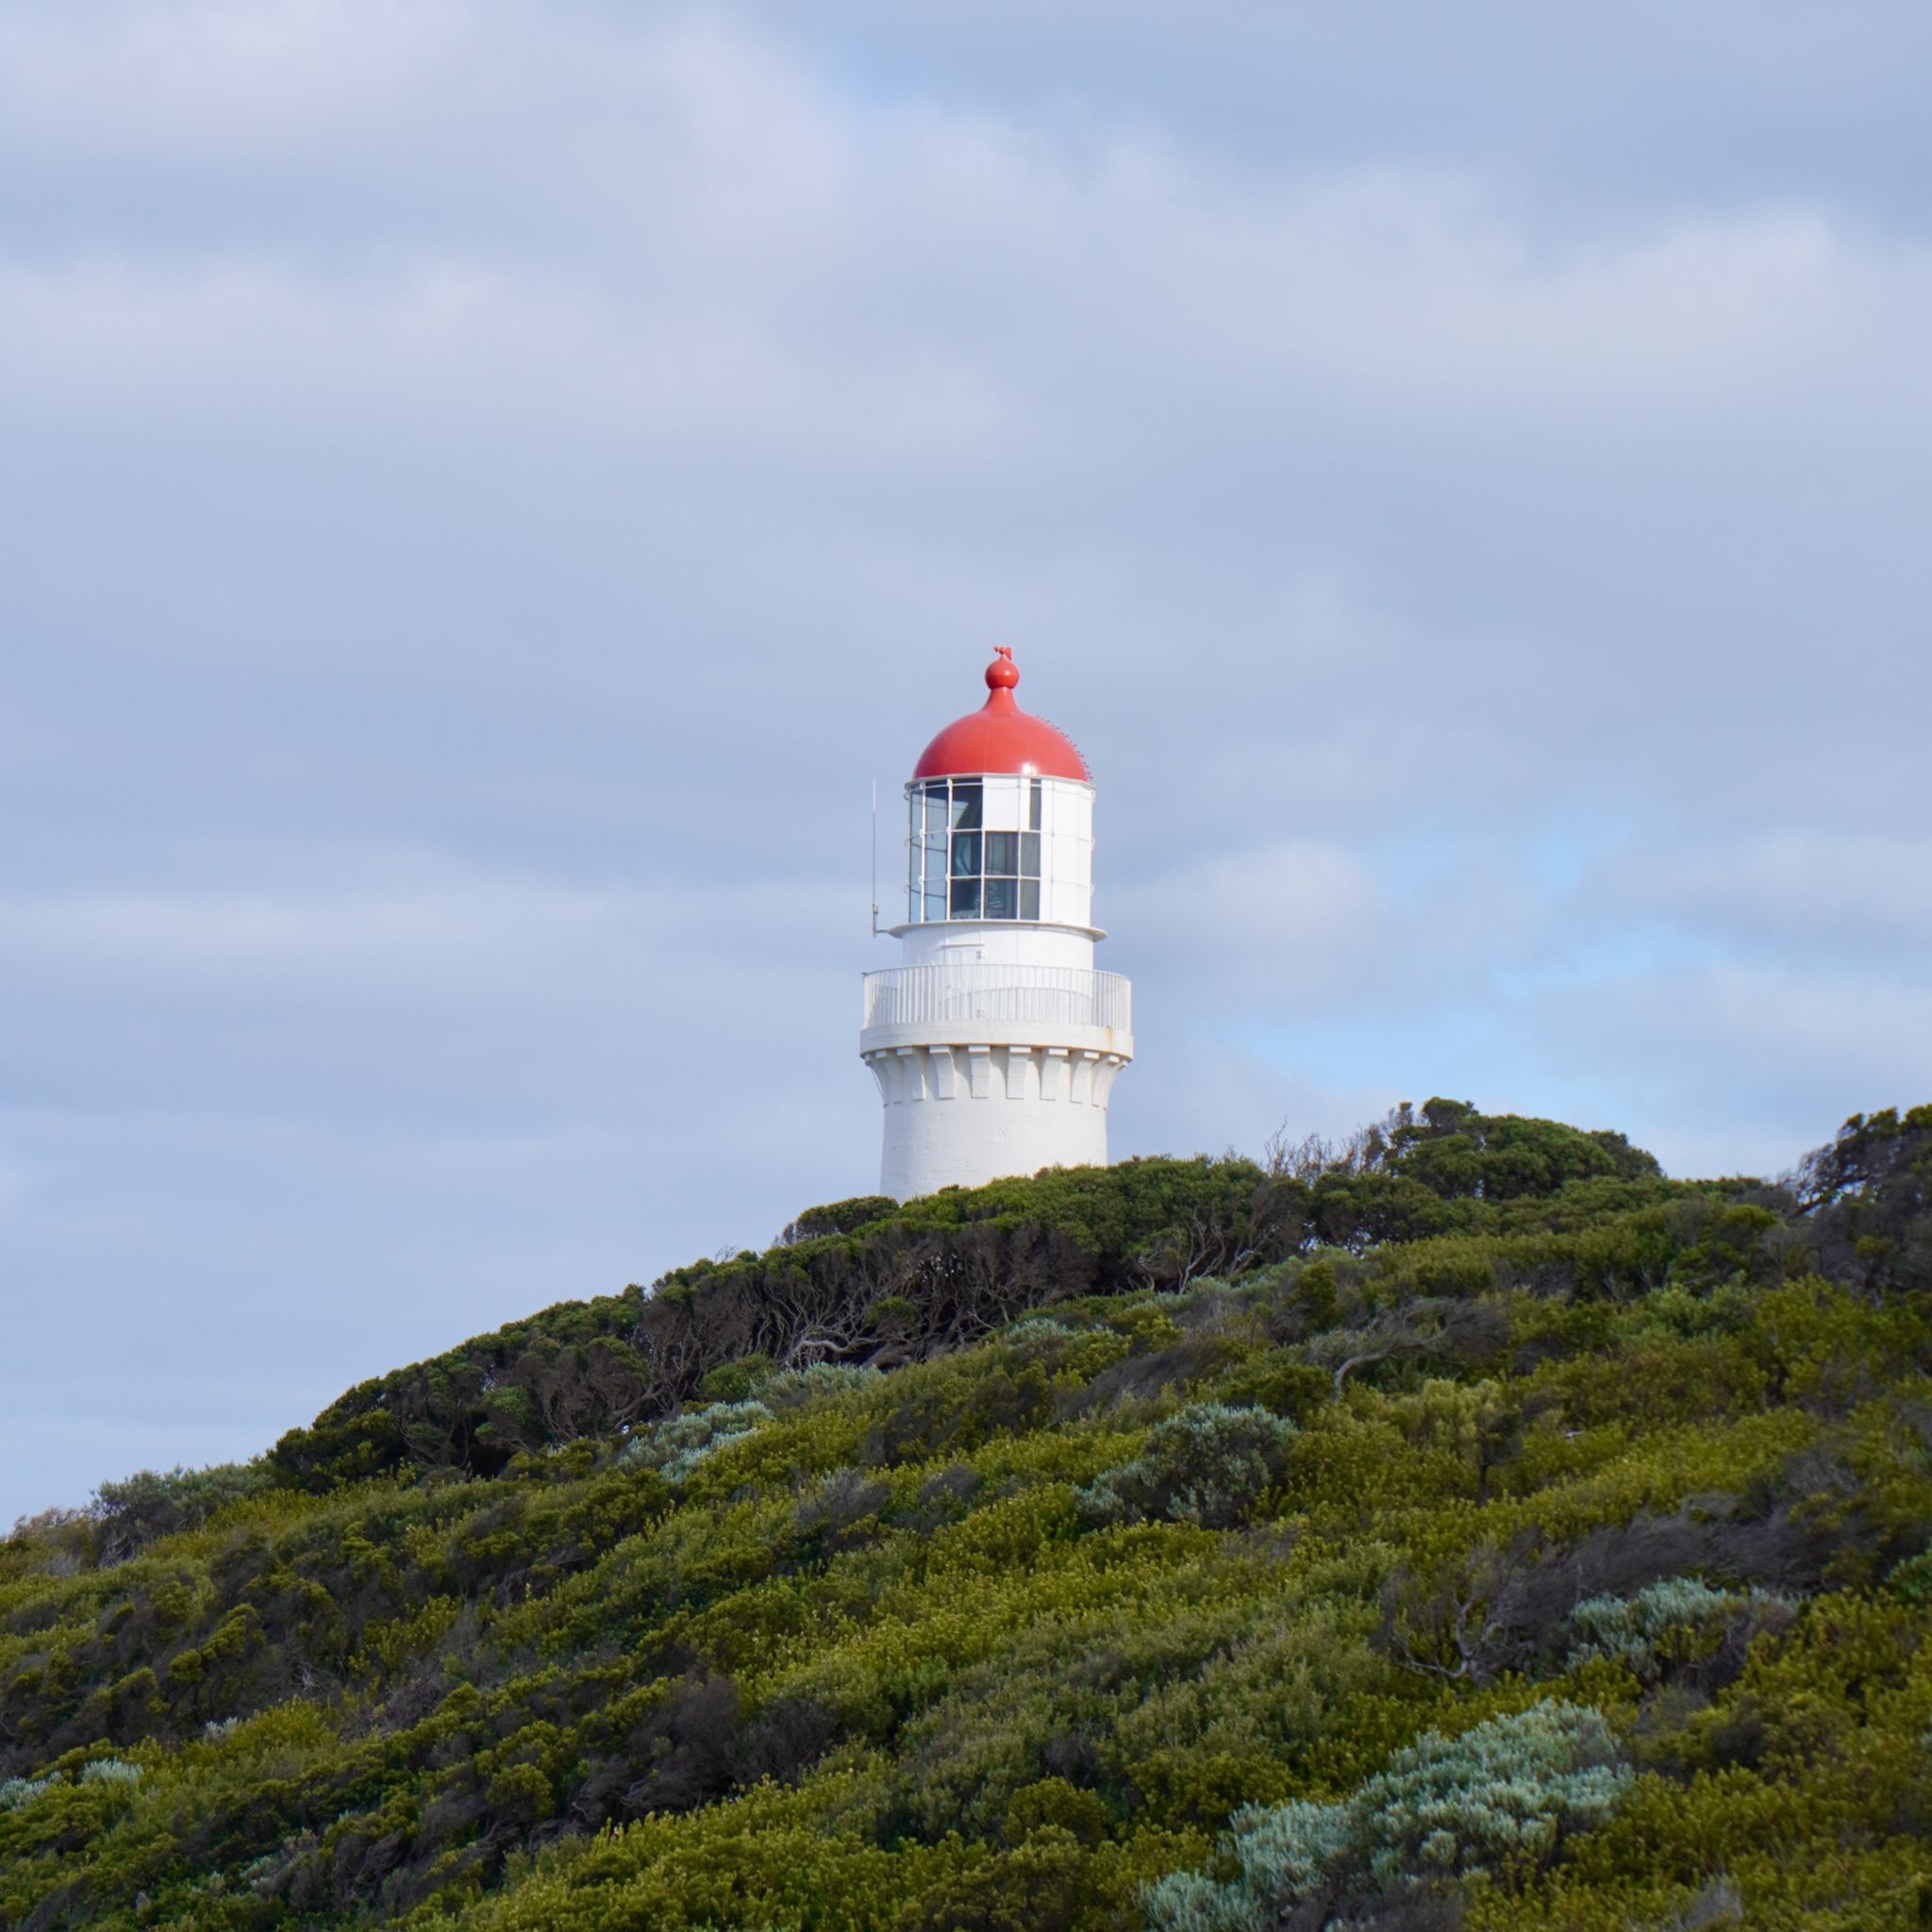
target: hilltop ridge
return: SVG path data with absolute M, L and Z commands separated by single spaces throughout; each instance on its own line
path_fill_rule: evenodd
M 1932 1846 L 1932 1107 L 1857 1118 L 1786 1180 L 1673 1180 L 1625 1139 L 1431 1099 L 1335 1146 L 1059 1172 L 900 1205 L 872 1196 L 806 1212 L 773 1247 L 539 1314 L 348 1391 L 255 1463 L 106 1483 L 91 1511 L 38 1518 L 0 1544 L 0 1921 L 12 1925 L 1024 1928 L 1804 1924 L 1918 1924 Z

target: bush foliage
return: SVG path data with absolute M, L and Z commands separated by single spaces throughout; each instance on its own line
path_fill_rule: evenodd
M 804 1214 L 766 1254 L 677 1271 L 649 1291 L 559 1307 L 351 1391 L 253 1465 L 132 1477 L 0 1541 L 0 1924 L 252 1928 L 394 1924 L 426 1932 L 1167 1928 L 1905 1926 L 1932 1916 L 1932 1108 L 1857 1118 L 1787 1181 L 1673 1182 L 1622 1139 L 1431 1101 L 1337 1146 L 1045 1174 L 907 1205 L 869 1197 Z
M 1343 1803 L 1245 1808 L 1237 1814 L 1220 1850 L 1236 1875 L 1223 1884 L 1191 1873 L 1172 1875 L 1149 1888 L 1144 1900 L 1153 1932 L 1269 1932 L 1288 1917 L 1317 1924 L 1444 1893 L 1451 1882 L 1479 1874 L 1520 1882 L 1555 1862 L 1566 1839 L 1607 1823 L 1630 1778 L 1600 1711 L 1547 1701 L 1518 1714 L 1491 1719 L 1457 1738 L 1431 1732 L 1395 1755 L 1389 1767 Z

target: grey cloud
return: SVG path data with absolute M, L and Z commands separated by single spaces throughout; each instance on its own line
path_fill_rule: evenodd
M 1604 979 L 1544 995 L 1534 1004 L 1531 1025 L 1549 1078 L 1591 1081 L 1615 1121 L 1656 1147 L 1676 1172 L 1781 1174 L 1806 1146 L 1824 1140 L 1850 1114 L 1893 1105 L 1907 1106 L 1932 1088 L 1932 986 L 1898 979 L 1886 968 L 1865 974 L 1722 962 Z
M 1452 38 L 1420 8 L 1343 23 L 1328 8 L 829 8 L 236 5 L 79 4 L 17 6 L 0 23 L 0 510 L 8 695 L 0 739 L 0 1286 L 8 1335 L 0 1423 L 1 1517 L 163 1453 L 192 1459 L 265 1441 L 352 1378 L 557 1296 L 603 1291 L 871 1185 L 877 1122 L 851 1034 L 866 937 L 868 781 L 883 781 L 889 891 L 897 783 L 927 733 L 972 703 L 988 644 L 1018 646 L 1025 701 L 1074 731 L 1100 776 L 1100 915 L 1137 986 L 1141 1059 L 1116 1094 L 1117 1150 L 1255 1144 L 1280 1121 L 1333 1131 L 1432 1090 L 1628 1127 L 1679 1166 L 1780 1166 L 1852 1108 L 1924 1096 L 1924 766 L 1928 270 L 1918 15 L 1644 8 L 1609 25 L 1486 5 Z
M 1889 831 L 1793 826 L 1718 843 L 1695 840 L 1667 850 L 1627 854 L 1607 869 L 1600 887 L 1606 909 L 1620 915 L 1665 917 L 1692 933 L 1707 933 L 1775 954 L 1874 962 L 1923 958 L 1932 936 L 1932 841 L 1914 829 Z

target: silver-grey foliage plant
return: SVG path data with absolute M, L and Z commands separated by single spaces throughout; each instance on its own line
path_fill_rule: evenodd
M 1177 1873 L 1148 1889 L 1144 1899 L 1150 1932 L 1268 1932 L 1290 1908 L 1322 1904 L 1341 1915 L 1360 1905 L 1476 1874 L 1523 1875 L 1551 1862 L 1566 1838 L 1596 1828 L 1609 1819 L 1631 1780 L 1600 1713 L 1591 1707 L 1546 1701 L 1520 1714 L 1491 1720 L 1456 1738 L 1429 1732 L 1391 1758 L 1390 1766 L 1341 1804 L 1248 1807 L 1236 1813 L 1221 1845 L 1222 1875 Z
M 1796 1607 L 1786 1596 L 1754 1588 L 1747 1591 L 1720 1591 L 1692 1576 L 1666 1577 L 1627 1597 L 1595 1596 L 1577 1603 L 1566 1621 L 1573 1641 L 1566 1659 L 1569 1666 L 1598 1658 L 1623 1662 L 1642 1684 L 1656 1683 L 1675 1664 L 1692 1661 L 1714 1652 L 1735 1626 L 1740 1641 L 1755 1630 L 1788 1623 Z
M 1269 1489 L 1279 1480 L 1297 1431 L 1294 1423 L 1258 1408 L 1206 1402 L 1189 1405 L 1153 1428 L 1141 1457 L 1103 1474 L 1077 1495 L 1078 1506 L 1089 1522 L 1107 1524 L 1141 1519 L 1189 1522 L 1209 1528 L 1229 1528 L 1245 1520 Z
M 681 1482 L 710 1455 L 774 1420 L 772 1411 L 763 1401 L 750 1400 L 733 1403 L 716 1403 L 689 1411 L 637 1434 L 618 1457 L 619 1466 L 655 1468 L 673 1483 Z

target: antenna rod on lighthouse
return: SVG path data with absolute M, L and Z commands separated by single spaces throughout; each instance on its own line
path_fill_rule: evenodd
M 872 833 L 871 928 L 873 937 L 878 934 L 877 868 L 877 782 L 875 777 L 872 782 L 871 792 Z

